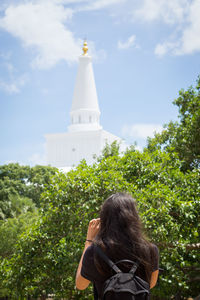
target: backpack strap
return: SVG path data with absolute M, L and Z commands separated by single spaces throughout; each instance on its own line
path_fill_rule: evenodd
M 135 273 L 137 269 L 139 264 L 135 262 L 134 263 L 130 271 L 128 272 L 134 274 Z
M 95 244 L 95 249 L 98 254 L 104 261 L 105 262 L 117 273 L 120 273 L 121 271 L 107 256 L 103 251 L 101 248 L 96 245 Z
M 115 263 L 113 263 L 103 251 L 101 248 L 96 245 L 95 244 L 95 249 L 96 251 L 103 260 L 117 273 L 123 272 L 117 267 L 117 264 L 124 262 L 131 263 L 133 265 L 129 272 L 130 273 L 134 274 L 135 273 L 137 269 L 139 264 L 138 262 L 134 262 L 130 260 L 124 259 L 125 260 L 121 260 Z
M 138 267 L 139 263 L 138 262 L 130 261 L 132 260 L 123 259 L 125 260 L 121 260 L 117 262 L 116 261 L 116 265 L 122 263 L 129 263 L 133 266 L 132 267 L 129 272 L 130 273 L 134 274 L 136 271 Z

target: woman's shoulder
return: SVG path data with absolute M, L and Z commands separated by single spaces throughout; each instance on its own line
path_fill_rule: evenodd
M 86 272 L 84 271 L 88 270 L 89 266 L 94 264 L 94 249 L 93 245 L 90 245 L 86 250 L 83 256 L 82 265 L 82 270 L 85 270 L 82 272 Z
M 87 279 L 91 281 L 100 281 L 102 280 L 102 276 L 99 272 L 94 262 L 94 254 L 95 248 L 94 244 L 91 244 L 86 250 L 83 257 L 81 272 L 81 275 Z
M 84 256 L 85 257 L 92 259 L 94 255 L 94 244 L 92 243 L 86 250 Z
M 159 254 L 159 250 L 157 246 L 155 245 L 157 244 L 151 243 L 151 251 Z

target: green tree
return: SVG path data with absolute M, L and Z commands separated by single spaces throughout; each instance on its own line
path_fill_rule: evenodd
M 5 165 L 0 166 L 0 220 L 12 217 L 18 215 L 23 211 L 25 206 L 27 207 L 28 199 L 30 199 L 30 203 L 34 202 L 38 208 L 40 205 L 40 196 L 43 190 L 44 190 L 44 186 L 50 182 L 50 178 L 57 170 L 56 168 L 41 166 L 30 167 L 28 166 L 20 166 L 19 164 L 15 164 L 11 164 Z M 23 204 L 25 198 L 26 204 Z
M 4 259 L 8 258 L 14 254 L 16 245 L 20 236 L 26 229 L 29 226 L 37 219 L 37 209 L 40 205 L 40 196 L 45 187 L 50 181 L 50 176 L 58 170 L 50 167 L 36 166 L 32 168 L 28 166 L 21 166 L 18 164 L 9 164 L 7 165 L 0 166 L 0 241 L 1 239 L 0 248 L 0 264 L 2 264 Z M 0 283 L 0 296 L 7 295 L 7 289 L 3 289 Z M 3 282 L 3 277 L 0 281 Z
M 148 149 L 153 151 L 157 148 L 161 149 L 162 148 L 169 152 L 177 152 L 179 157 L 182 162 L 182 168 L 184 171 L 198 167 L 200 167 L 200 77 L 198 77 L 197 83 L 195 88 L 191 87 L 187 90 L 181 90 L 179 93 L 179 97 L 172 102 L 178 107 L 179 111 L 179 122 L 171 122 L 165 126 L 165 128 L 160 134 L 156 134 L 154 138 L 148 140 Z
M 97 162 L 101 162 L 101 160 L 111 156 L 118 156 L 120 153 L 120 143 L 116 141 L 114 141 L 114 142 L 110 144 L 106 142 L 106 144 L 102 151 L 102 155 L 101 155 L 98 157 L 95 156 L 97 160 Z
M 15 253 L 15 245 L 16 245 L 21 234 L 26 231 L 26 228 L 30 226 L 36 220 L 37 216 L 37 211 L 33 211 L 35 212 L 27 212 L 23 214 L 22 214 L 16 218 L 9 218 L 5 220 L 1 220 L 0 223 L 0 238 L 1 242 L 0 245 L 0 257 L 2 258 L 6 258 L 11 256 L 11 255 Z
M 20 202 L 22 206 L 23 204 L 23 209 L 20 209 L 21 214 L 16 217 L 8 218 L 4 220 L 0 220 L 0 242 L 1 240 L 0 247 L 0 265 L 2 264 L 4 260 L 9 258 L 14 254 L 16 249 L 15 250 L 16 244 L 17 244 L 21 234 L 26 231 L 27 227 L 28 227 L 34 223 L 37 218 L 38 214 L 37 215 L 37 210 L 34 203 L 31 203 L 31 200 L 28 198 L 23 198 L 23 203 L 21 200 Z M 9 290 L 2 286 L 3 279 L 1 271 L 0 272 L 0 297 L 4 297 L 9 295 Z M 17 201 L 17 209 L 19 209 L 18 205 L 19 201 Z
M 4 260 L 4 270 L 2 276 L 6 282 L 6 286 L 15 293 L 14 297 L 21 295 L 24 296 L 31 295 L 35 297 L 50 294 L 55 294 L 60 298 L 65 296 L 67 299 L 80 298 L 80 292 L 74 291 L 74 277 L 77 265 L 84 243 L 88 220 L 97 215 L 103 198 L 107 197 L 111 192 L 126 188 L 126 184 L 118 171 L 114 174 L 108 171 L 104 173 L 99 172 L 99 170 L 88 166 L 83 162 L 77 169 L 65 175 L 61 173 L 55 177 L 43 196 L 44 205 L 43 212 L 36 225 L 32 226 L 29 233 L 22 236 L 15 254 L 12 259 L 8 261 Z M 91 290 L 86 293 L 85 299 L 91 299 Z
M 15 253 L 10 259 L 4 260 L 1 271 L 3 280 L 3 286 L 8 289 L 14 298 L 29 295 L 36 297 L 43 295 L 53 294 L 60 299 L 64 297 L 68 299 L 92 299 L 92 289 L 82 292 L 77 291 L 74 287 L 74 279 L 77 266 L 84 244 L 88 222 L 92 218 L 97 216 L 102 203 L 107 196 L 116 191 L 129 191 L 137 200 L 138 208 L 144 224 L 144 229 L 154 243 L 159 244 L 161 260 L 161 267 L 165 268 L 165 273 L 160 278 L 160 285 L 153 292 L 155 299 L 168 299 L 181 293 L 182 297 L 194 296 L 198 295 L 198 268 L 200 261 L 198 248 L 199 242 L 200 178 L 198 169 L 185 173 L 181 172 L 181 163 L 176 156 L 159 150 L 152 152 L 145 151 L 141 153 L 132 148 L 122 156 L 109 156 L 102 158 L 100 163 L 89 166 L 83 161 L 77 168 L 66 174 L 58 173 L 53 177 L 42 196 L 42 208 L 41 215 L 36 224 L 32 225 L 27 233 L 21 236 Z

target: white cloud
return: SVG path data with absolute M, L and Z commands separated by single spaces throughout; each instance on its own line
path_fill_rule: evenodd
M 187 14 L 188 8 L 191 1 L 189 0 L 143 0 L 143 2 L 142 6 L 135 10 L 134 10 L 133 14 L 133 18 L 138 19 L 142 21 L 150 21 L 148 22 L 161 20 L 161 21 L 169 24 L 178 23 L 182 22 L 185 18 L 185 14 Z
M 156 45 L 155 49 L 155 53 L 158 57 L 162 57 L 166 54 L 171 51 L 174 55 L 177 50 L 176 50 L 178 47 L 180 43 L 178 42 L 180 41 L 171 42 L 167 41 L 163 43 L 161 43 Z
M 76 3 L 83 3 L 82 10 L 97 10 L 109 7 L 114 11 L 117 6 L 123 9 L 120 9 L 123 13 L 126 6 L 126 16 L 131 22 L 131 20 L 143 22 L 154 22 L 167 24 L 172 31 L 172 34 L 163 42 L 159 42 L 155 47 L 155 54 L 160 57 L 161 57 L 168 53 L 175 55 L 191 54 L 200 50 L 200 0 L 144 0 L 140 1 L 132 0 L 85 0 L 79 1 L 77 0 Z M 126 49 L 134 46 L 135 40 L 132 36 L 127 42 L 118 41 L 118 49 Z M 117 14 L 111 14 L 116 17 L 120 13 L 118 9 Z
M 200 1 L 198 0 L 194 0 L 190 8 L 189 16 L 188 18 L 189 24 L 183 31 L 182 37 L 181 40 L 181 47 L 177 53 L 178 54 L 190 54 L 200 50 Z
M 161 57 L 168 53 L 170 53 L 174 55 L 180 55 L 191 54 L 200 50 L 200 1 L 198 0 L 194 0 L 191 5 L 189 10 L 188 11 L 188 15 L 186 19 L 184 24 L 176 35 L 172 38 L 156 45 L 155 50 L 155 54 Z
M 40 154 L 40 152 L 36 152 L 31 155 L 28 159 L 24 161 L 14 160 L 9 160 L 5 161 L 5 164 L 15 163 L 19 163 L 21 165 L 28 165 L 32 166 L 39 165 L 47 165 L 46 158 L 45 154 L 43 153 L 42 152 L 44 152 L 44 146 L 44 145 L 40 147 L 43 148 L 43 150 L 42 150 Z
M 10 74 L 14 74 L 12 73 L 16 70 L 15 69 L 14 65 L 10 62 L 6 62 L 5 65 L 7 69 Z
M 4 73 L 4 79 L 0 78 L 0 90 L 1 90 L 9 94 L 16 94 L 20 92 L 22 87 L 24 87 L 27 82 L 28 82 L 29 78 L 28 74 L 25 73 L 21 75 L 19 75 L 15 67 L 11 61 L 12 55 L 11 51 L 9 54 L 9 52 L 7 53 L 0 53 L 0 56 L 1 60 L 0 65 L 2 72 L 3 75 Z
M 32 157 L 29 157 L 28 162 L 29 164 L 34 166 L 35 165 L 46 165 L 46 159 L 45 154 L 42 154 L 38 152 L 34 153 L 30 156 Z
M 12 52 L 10 51 L 6 52 L 1 52 L 0 54 L 0 58 L 4 59 L 2 60 L 5 61 L 9 61 L 12 55 Z
M 4 164 L 18 163 L 20 163 L 16 160 L 7 160 L 7 162 L 6 160 Z
M 137 36 L 133 35 L 129 37 L 127 41 L 124 42 L 118 41 L 118 49 L 127 49 L 133 47 L 138 47 L 136 44 L 135 39 L 136 41 L 136 37 Z
M 122 135 L 127 137 L 131 137 L 137 139 L 145 139 L 148 137 L 153 137 L 155 132 L 160 132 L 164 129 L 163 128 L 160 124 L 153 124 L 137 123 L 139 124 L 125 125 L 123 126 L 122 131 Z
M 169 37 L 162 42 L 159 42 L 155 47 L 155 54 L 160 57 L 164 56 L 165 54 L 170 53 L 173 55 L 182 55 L 195 53 L 200 51 L 200 0 L 143 0 L 139 1 L 135 0 L 83 0 L 84 5 L 81 7 L 87 10 L 94 10 L 103 9 L 109 6 L 113 12 L 117 5 L 122 9 L 120 11 L 125 12 L 124 8 L 126 8 L 126 19 L 143 22 L 144 23 L 150 22 L 165 23 L 171 28 L 172 32 Z M 132 35 L 127 42 L 118 41 L 118 49 L 126 49 L 134 46 L 135 39 Z M 111 14 L 116 17 L 120 14 L 119 10 L 115 14 Z
M 97 1 L 93 0 L 88 0 L 90 1 L 86 1 L 85 0 L 86 4 L 80 7 L 79 6 L 79 10 L 87 10 L 85 11 L 94 10 L 98 10 L 115 5 L 127 2 L 127 0 L 95 0 Z
M 50 68 L 62 60 L 68 62 L 69 64 L 77 61 L 81 51 L 82 40 L 75 38 L 74 34 L 68 29 L 68 24 L 71 20 L 75 10 L 76 4 L 80 5 L 82 3 L 89 5 L 93 5 L 93 1 L 81 0 L 36 0 L 29 2 L 30 1 L 18 4 L 9 5 L 5 11 L 5 15 L 0 20 L 0 27 L 22 41 L 24 47 L 31 51 L 34 57 L 31 64 L 34 68 L 46 69 Z M 105 58 L 105 52 L 103 49 L 96 51 L 95 48 L 94 43 L 90 42 L 92 46 L 90 52 L 96 60 L 101 60 Z M 72 4 L 73 9 L 66 6 L 68 4 Z M 111 0 L 113 3 L 122 0 Z M 95 1 L 99 3 L 104 1 Z
M 73 14 L 72 10 L 61 5 L 55 4 L 55 1 L 42 1 L 40 2 L 27 2 L 23 4 L 9 6 L 5 12 L 5 16 L 0 21 L 0 27 L 7 31 L 22 41 L 24 46 L 33 52 L 36 52 L 36 57 L 32 62 L 32 66 L 40 68 L 48 68 L 54 65 L 60 60 L 64 60 L 70 63 L 76 61 L 78 56 L 80 53 L 80 41 L 75 39 L 72 32 L 65 27 L 67 21 L 71 20 Z
M 30 156 L 29 156 L 27 160 L 27 164 L 32 166 L 37 165 L 47 165 L 46 154 L 46 144 L 44 143 L 43 143 L 36 145 L 37 149 L 35 149 L 35 152 L 34 150 Z
M 175 55 L 182 54 L 190 54 L 196 51 L 200 51 L 200 0 L 143 0 L 141 1 L 133 0 L 39 0 L 25 1 L 9 0 L 5 14 L 0 20 L 0 27 L 21 40 L 25 48 L 27 48 L 33 56 L 32 62 L 32 66 L 40 69 L 50 68 L 60 61 L 63 60 L 69 63 L 75 62 L 81 51 L 81 43 L 80 39 L 75 37 L 73 32 L 69 28 L 69 23 L 76 12 L 105 9 L 109 8 L 112 16 L 118 16 L 119 21 L 119 14 L 126 16 L 126 19 L 144 22 L 157 22 L 164 23 L 170 26 L 173 31 L 173 37 L 166 38 L 163 43 L 159 41 L 155 47 L 155 54 L 160 57 L 168 53 Z M 135 43 L 135 36 L 133 35 L 126 41 L 118 41 L 118 49 L 127 49 L 130 47 L 138 47 Z M 93 46 L 92 55 L 101 60 L 105 55 L 105 51 L 101 50 L 98 54 Z
M 14 94 L 19 93 L 20 90 L 19 90 L 18 86 L 14 83 L 9 83 L 2 80 L 0 80 L 0 90 L 2 90 L 7 93 L 10 94 Z
M 7 81 L 0 79 L 0 90 L 1 90 L 9 94 L 16 94 L 20 92 L 22 87 L 27 83 L 28 79 L 29 79 L 27 74 L 24 74 L 16 78 L 12 79 L 11 79 L 8 81 Z

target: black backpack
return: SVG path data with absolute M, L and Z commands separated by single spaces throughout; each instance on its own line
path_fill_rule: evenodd
M 150 288 L 148 283 L 139 277 L 135 275 L 136 270 L 139 264 L 129 260 L 121 260 L 114 264 L 106 255 L 101 249 L 101 248 L 96 245 L 95 250 L 98 254 L 110 267 L 115 273 L 115 274 L 105 281 L 103 288 L 101 297 L 98 299 L 105 300 L 150 300 Z M 128 273 L 122 272 L 117 265 L 120 263 L 129 263 L 133 266 Z

